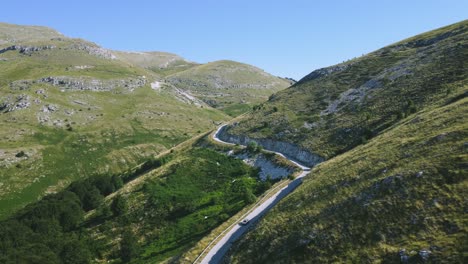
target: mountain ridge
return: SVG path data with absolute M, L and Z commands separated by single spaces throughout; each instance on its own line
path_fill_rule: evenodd
M 260 106 L 252 113 L 236 120 L 228 132 L 238 136 L 247 136 L 261 144 L 264 138 L 283 140 L 303 147 L 313 153 L 320 153 L 327 160 L 315 166 L 296 191 L 283 200 L 249 233 L 237 241 L 222 263 L 323 263 L 327 262 L 346 263 L 465 263 L 467 249 L 463 242 L 467 239 L 468 229 L 466 214 L 467 176 L 468 100 L 468 74 L 466 70 L 468 21 L 463 21 L 409 38 L 347 62 L 314 71 L 289 88 L 271 96 L 269 101 Z M 307 141 L 313 144 L 300 144 Z
M 165 76 L 199 65 L 174 54 L 161 52 L 129 53 L 110 50 L 86 40 L 70 38 L 48 27 L 24 26 L 0 23 L 0 121 L 2 125 L 0 150 L 0 177 L 2 181 L 0 188 L 0 217 L 4 217 L 27 204 L 46 194 L 60 190 L 75 180 L 96 173 L 116 173 L 124 171 L 206 130 L 212 129 L 229 118 L 226 114 L 212 108 L 188 92 L 165 81 Z

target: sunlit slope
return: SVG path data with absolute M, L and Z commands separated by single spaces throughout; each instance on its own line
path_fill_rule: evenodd
M 214 128 L 218 122 L 226 120 L 227 116 L 194 98 L 189 98 L 181 92 L 161 82 L 160 77 L 151 70 L 120 60 L 113 52 L 88 41 L 68 38 L 48 28 L 0 24 L 0 123 L 2 128 L 0 132 L 0 217 L 5 215 L 49 192 L 60 190 L 75 179 L 103 172 L 119 172 L 140 163 L 150 157 L 201 132 Z
M 441 100 L 457 96 L 466 92 L 466 84 L 468 73 L 466 66 L 468 55 L 468 22 L 465 21 L 425 33 L 391 45 L 368 54 L 334 66 L 316 70 L 291 87 L 272 96 L 268 102 L 256 108 L 254 112 L 242 120 L 239 125 L 229 131 L 234 134 L 247 135 L 253 138 L 267 138 L 294 143 L 325 158 L 329 158 L 346 151 L 364 142 L 405 117 L 425 108 L 438 106 Z
M 232 61 L 223 60 L 205 64 L 168 76 L 166 79 L 175 86 L 187 90 L 210 105 L 234 116 L 251 109 L 253 105 L 267 100 L 270 95 L 291 85 L 290 81 L 288 80 L 273 76 L 256 67 L 249 65 Z

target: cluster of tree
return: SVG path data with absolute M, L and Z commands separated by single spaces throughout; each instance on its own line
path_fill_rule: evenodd
M 263 147 L 254 141 L 250 141 L 252 142 L 249 142 L 246 149 L 248 149 L 246 150 L 252 153 L 258 153 L 262 151 L 263 149 Z
M 47 196 L 39 202 L 29 205 L 13 218 L 0 223 L 0 263 L 88 263 L 92 253 L 92 244 L 87 238 L 88 236 L 78 227 L 83 221 L 84 211 L 79 197 L 73 192 L 67 190 L 57 194 Z
M 151 243 L 152 255 L 161 257 L 161 261 L 164 254 L 171 254 L 175 255 L 192 243 L 198 240 L 200 236 L 208 232 L 249 204 L 256 201 L 256 196 L 262 193 L 270 187 L 273 181 L 259 181 L 258 176 L 258 170 L 248 166 L 238 159 L 232 158 L 209 149 L 198 148 L 190 151 L 185 160 L 168 168 L 167 173 L 151 181 L 146 182 L 142 190 L 147 199 L 147 203 L 143 210 L 152 216 L 145 220 L 150 228 L 156 226 L 161 228 L 157 236 L 147 238 Z
M 49 195 L 37 202 L 29 205 L 13 216 L 6 220 L 0 222 L 0 263 L 87 263 L 100 253 L 95 251 L 99 247 L 86 231 L 84 227 L 84 215 L 87 211 L 101 207 L 109 209 L 110 215 L 119 216 L 125 214 L 127 207 L 125 199 L 120 196 L 115 197 L 110 206 L 102 206 L 103 198 L 122 187 L 124 183 L 153 168 L 161 166 L 167 160 L 151 160 L 142 164 L 139 168 L 121 175 L 98 175 L 74 182 L 64 190 L 56 194 Z M 134 238 L 127 232 L 123 237 L 121 255 L 122 260 L 126 261 L 135 255 L 135 249 L 137 245 Z

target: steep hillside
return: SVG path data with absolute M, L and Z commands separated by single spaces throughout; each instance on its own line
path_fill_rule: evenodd
M 163 52 L 135 52 L 113 51 L 117 58 L 124 61 L 136 66 L 151 70 L 159 75 L 164 76 L 172 74 L 189 69 L 190 68 L 199 65 L 199 64 L 187 61 L 183 58 L 175 54 Z
M 404 263 L 419 263 L 425 259 L 430 263 L 466 263 L 468 231 L 467 205 L 468 187 L 468 146 L 466 141 L 468 137 L 468 101 L 466 97 L 455 102 L 448 100 L 447 105 L 431 110 L 425 110 L 402 120 L 364 145 L 359 146 L 348 152 L 316 166 L 301 186 L 268 214 L 253 231 L 240 241 L 228 258 L 233 263 Z
M 251 109 L 252 105 L 265 101 L 270 95 L 291 85 L 291 81 L 272 76 L 260 69 L 253 66 L 232 61 L 217 61 L 194 67 L 182 72 L 167 76 L 166 80 L 175 86 L 189 91 L 194 95 L 213 107 L 217 108 L 233 116 L 237 115 Z
M 296 191 L 278 204 L 254 229 L 237 243 L 225 259 L 231 263 L 466 263 L 468 231 L 467 204 L 468 188 L 468 115 L 468 78 L 466 69 L 468 21 L 459 23 L 423 34 L 392 45 L 360 58 L 335 66 L 315 71 L 301 80 L 297 85 L 275 95 L 254 113 L 246 117 L 228 132 L 232 134 L 248 133 L 249 139 L 257 137 L 283 140 L 330 159 L 316 166 Z
M 249 204 L 255 202 L 256 198 L 269 188 L 275 180 L 261 181 L 257 169 L 251 167 L 234 156 L 220 153 L 229 149 L 212 144 L 206 134 L 187 141 L 139 166 L 120 174 L 101 174 L 75 181 L 64 190 L 46 197 L 27 206 L 6 220 L 0 222 L 0 263 L 88 263 L 93 260 L 99 263 L 150 263 L 188 261 L 181 255 L 211 231 Z M 235 146 L 235 153 L 251 156 L 258 155 L 257 151 L 253 153 Z M 281 160 L 269 155 L 270 161 L 280 166 L 290 167 Z
M 0 219 L 44 194 L 62 189 L 75 179 L 105 172 L 116 173 L 127 169 L 197 134 L 215 127 L 217 123 L 226 120 L 227 116 L 170 85 L 165 85 L 154 72 L 122 61 L 111 51 L 84 40 L 67 38 L 48 28 L 0 24 L 0 123 Z
M 253 113 L 247 116 L 227 132 L 231 134 L 248 136 L 252 138 L 266 138 L 293 143 L 324 158 L 329 158 L 346 151 L 364 142 L 405 117 L 426 107 L 435 106 L 443 99 L 457 96 L 466 92 L 466 82 L 468 74 L 466 63 L 468 56 L 468 22 L 464 21 L 459 23 L 423 34 L 397 43 L 358 58 L 327 68 L 316 70 L 291 87 L 272 96 L 268 102 L 257 107 Z

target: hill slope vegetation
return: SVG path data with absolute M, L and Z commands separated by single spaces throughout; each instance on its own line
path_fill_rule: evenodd
M 437 105 L 439 101 L 449 97 L 455 97 L 466 92 L 466 80 L 468 74 L 466 70 L 468 22 L 464 21 L 399 42 L 363 56 L 331 67 L 316 70 L 291 87 L 272 96 L 267 103 L 257 107 L 253 113 L 247 116 L 228 132 L 232 134 L 244 135 L 254 138 L 268 138 L 293 143 L 326 159 L 346 151 L 366 141 L 407 116 L 424 108 Z
M 167 81 L 180 88 L 188 90 L 194 95 L 213 107 L 217 108 L 233 116 L 237 115 L 251 109 L 253 105 L 267 100 L 270 95 L 291 85 L 290 80 L 275 77 L 254 66 L 249 65 L 232 61 L 223 60 L 209 63 L 192 68 L 166 77 Z
M 177 55 L 163 52 L 125 52 L 108 50 L 86 40 L 70 38 L 50 28 L 35 26 L 24 26 L 0 23 L 0 123 L 2 127 L 0 134 L 0 218 L 4 217 L 45 194 L 61 190 L 76 179 L 85 178 L 94 174 L 123 172 L 184 141 L 202 132 L 212 129 L 218 124 L 229 119 L 226 114 L 211 107 L 182 87 L 178 87 L 165 80 L 165 76 L 185 71 L 199 65 L 188 61 Z M 227 77 L 231 85 L 244 85 L 226 72 L 216 76 L 222 80 Z M 255 89 L 243 91 L 246 97 L 259 95 Z M 276 89 L 269 89 L 260 94 L 266 99 Z M 234 107 L 231 113 L 239 114 L 247 109 Z M 251 66 L 243 65 L 254 72 L 259 70 Z
M 468 21 L 459 23 L 423 34 L 389 46 L 360 58 L 335 66 L 315 71 L 290 88 L 275 95 L 266 103 L 231 129 L 231 133 L 247 133 L 253 137 L 272 137 L 295 143 L 308 150 L 330 159 L 316 166 L 296 191 L 278 204 L 258 225 L 254 230 L 241 239 L 226 257 L 227 262 L 238 263 L 466 263 L 466 241 L 468 237 L 467 197 L 468 139 L 468 91 L 466 70 Z

